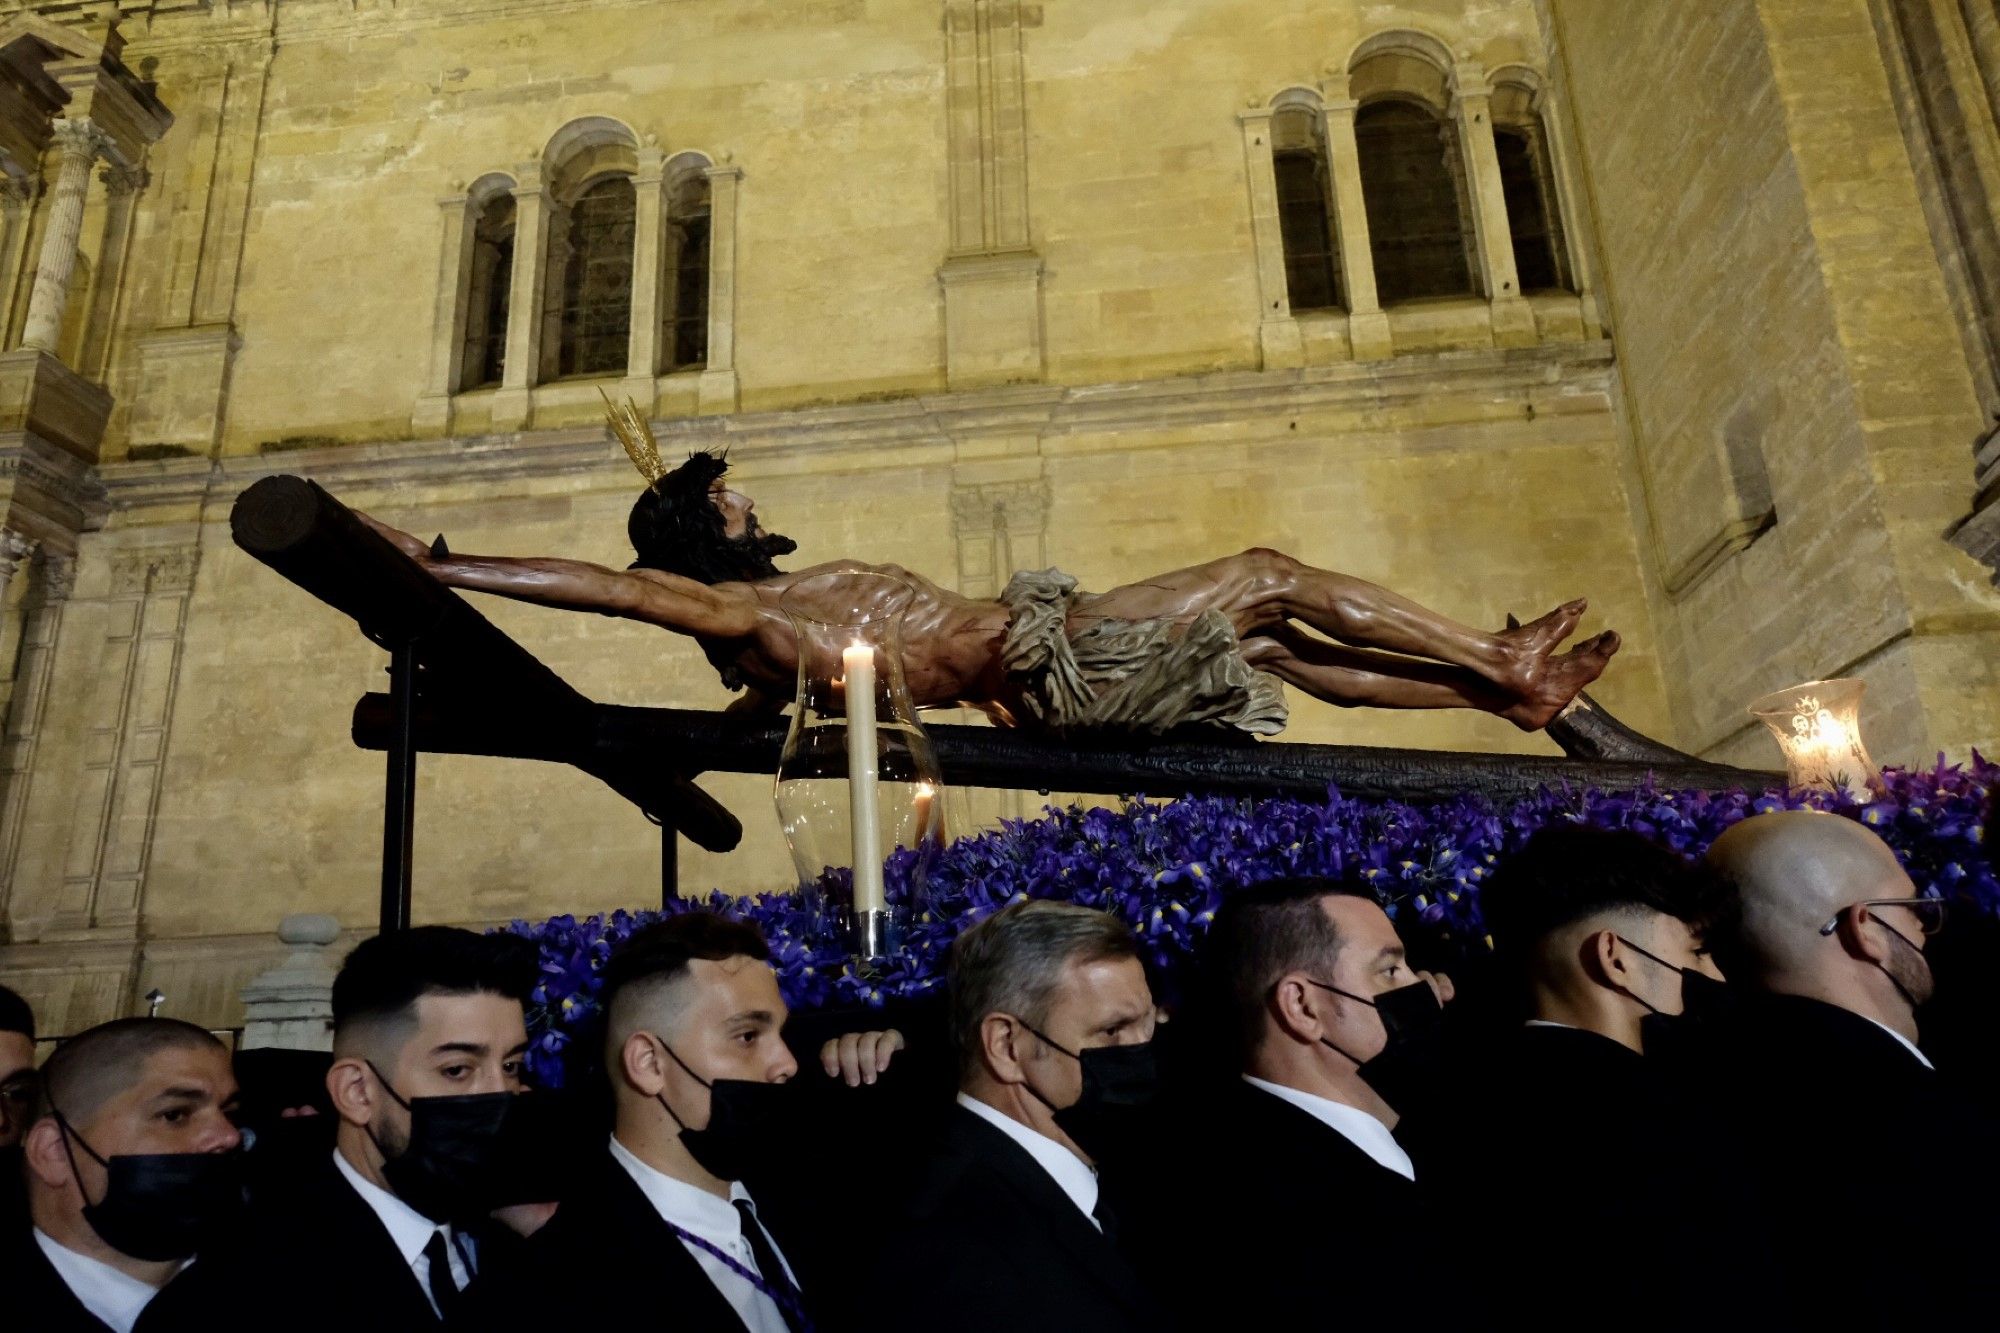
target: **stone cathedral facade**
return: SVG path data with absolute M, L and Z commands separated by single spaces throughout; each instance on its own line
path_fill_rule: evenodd
M 287 912 L 332 912 L 354 936 L 373 924 L 383 761 L 349 743 L 349 709 L 382 681 L 383 653 L 229 542 L 230 502 L 261 475 L 304 473 L 350 504 L 465 551 L 628 561 L 623 519 L 640 483 L 601 426 L 600 391 L 636 400 L 670 447 L 728 446 L 734 481 L 807 560 L 895 560 L 984 595 L 1016 568 L 1057 564 L 1097 587 L 1261 544 L 1387 584 L 1461 620 L 1491 626 L 1581 594 L 1628 645 L 1595 693 L 1629 722 L 1705 756 L 1772 765 L 1745 702 L 1815 676 L 1866 677 L 1868 741 L 1885 762 L 2000 743 L 2000 190 L 2000 5 L 1994 0 L 63 0 L 0 7 L 0 691 L 0 970 L 60 1033 L 144 1005 L 223 1027 L 240 1020 L 237 988 L 281 953 L 272 929 Z M 582 775 L 526 763 L 426 757 L 419 770 L 416 917 L 473 924 L 649 902 L 657 893 L 657 836 L 630 806 Z M 728 699 L 693 645 L 631 625 L 485 601 L 480 609 L 585 692 L 607 701 L 711 707 Z M 1548 749 L 1487 716 L 1344 713 L 1301 701 L 1288 738 L 1470 749 Z M 790 878 L 764 779 L 711 780 L 750 831 L 732 856 L 683 855 L 690 887 L 779 888 Z M 961 822 L 1009 807 L 954 793 Z

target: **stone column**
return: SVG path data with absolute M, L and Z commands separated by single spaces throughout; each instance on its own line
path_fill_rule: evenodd
M 58 119 L 52 130 L 60 157 L 58 176 L 50 198 L 49 213 L 20 346 L 54 354 L 58 348 L 69 287 L 71 282 L 92 166 L 110 140 L 91 121 Z
M 739 386 L 734 364 L 734 340 L 737 202 L 743 170 L 734 165 L 715 165 L 705 170 L 710 192 L 710 256 L 707 361 L 698 384 L 697 410 L 701 415 L 733 412 L 738 405 Z
M 1350 346 L 1356 360 L 1385 359 L 1393 353 L 1388 319 L 1380 306 L 1372 260 L 1372 248 L 1359 167 L 1355 125 L 1358 103 L 1343 97 L 1326 101 L 1323 113 L 1333 191 L 1334 220 L 1342 270 L 1343 287 L 1349 312 Z
M 32 270 L 29 264 L 28 241 L 31 233 L 34 207 L 39 194 L 39 181 L 33 177 L 17 177 L 0 173 L 0 214 L 4 214 L 4 242 L 0 242 L 0 312 L 18 309 L 17 296 L 24 281 L 32 281 Z M 0 314 L 0 335 L 10 318 Z
M 460 193 L 439 199 L 442 242 L 427 385 L 412 413 L 412 427 L 420 436 L 448 434 L 453 417 L 452 400 L 462 378 L 464 335 L 473 247 L 470 240 L 475 219 L 468 195 Z
M 1452 107 L 1466 177 L 1483 285 L 1491 307 L 1494 338 L 1497 346 L 1526 346 L 1537 340 L 1532 310 L 1520 292 L 1489 106 L 1490 92 L 1482 69 L 1462 64 L 1455 73 Z
M 645 146 L 638 149 L 638 167 L 633 180 L 635 191 L 635 229 L 625 394 L 637 404 L 642 414 L 650 416 L 655 404 L 656 382 L 661 360 L 661 297 L 663 278 L 663 241 L 665 209 L 664 154 L 655 147 Z
M 1573 154 L 1566 131 L 1559 69 L 1552 74 L 1552 84 L 1536 90 L 1532 100 L 1552 188 L 1544 197 L 1547 208 L 1559 217 L 1551 218 L 1551 224 L 1559 227 L 1562 257 L 1572 290 L 1576 292 L 1585 336 L 1595 340 L 1604 334 L 1586 229 L 1585 214 L 1570 184 L 1574 179 Z
M 1304 365 L 1302 334 L 1290 308 L 1271 141 L 1272 110 L 1267 107 L 1254 107 L 1239 113 L 1250 196 L 1253 242 L 1257 264 L 1260 315 L 1259 334 L 1262 363 L 1265 369 L 1294 368 Z
M 515 238 L 510 279 L 509 317 L 502 383 L 492 402 L 492 425 L 497 430 L 522 429 L 529 423 L 531 392 L 539 366 L 549 203 L 538 165 L 521 168 L 513 195 L 516 202 Z
M 332 990 L 339 963 L 331 947 L 339 940 L 338 920 L 327 915 L 295 914 L 284 917 L 278 928 L 278 938 L 292 949 L 284 962 L 246 983 L 240 992 L 246 1018 L 238 1049 L 282 1049 L 328 1051 L 332 1049 Z

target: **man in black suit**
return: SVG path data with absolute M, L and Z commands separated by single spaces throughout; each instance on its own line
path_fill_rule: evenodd
M 369 1330 L 374 1333 L 425 1333 L 451 1321 L 467 1301 L 466 1290 L 484 1268 L 501 1266 L 519 1238 L 490 1220 L 490 1170 L 502 1127 L 523 1088 L 521 1074 L 527 1043 L 523 1005 L 535 977 L 532 947 L 518 939 L 432 925 L 376 937 L 353 949 L 333 986 L 334 1058 L 325 1080 L 337 1121 L 332 1152 L 295 1174 L 262 1181 L 245 1241 L 219 1257 L 211 1273 L 221 1298 L 191 1315 L 218 1329 Z
M 1157 1014 L 1131 931 L 1110 915 L 1068 904 L 1035 901 L 1009 906 L 966 931 L 953 946 L 950 969 L 951 1015 L 960 1064 L 958 1101 L 898 1226 L 883 1243 L 875 1288 L 889 1294 L 873 1312 L 883 1329 L 997 1333 L 1159 1329 L 1165 1318 L 1115 1245 L 1121 1224 L 1103 1196 L 1094 1162 L 1122 1134 L 1124 1117 L 1147 1102 L 1153 1083 L 1150 1045 Z
M 1942 923 L 1942 903 L 1921 896 L 1893 851 L 1859 822 L 1804 810 L 1759 815 L 1730 828 L 1713 846 L 1708 861 L 1736 884 L 1740 922 L 1716 947 L 1732 980 L 1749 986 L 1733 1020 L 1687 1054 L 1688 1077 L 1711 1083 L 1728 1106 L 1764 1199 L 1764 1220 L 1802 1326 L 1879 1329 L 1989 1327 L 2000 1304 L 2000 1227 L 1992 1204 L 2000 1191 L 2000 1128 L 1958 1098 L 1919 1048 L 1916 1014 L 1934 988 L 1925 943 Z
M 68 1040 L 48 1059 L 23 1153 L 29 1222 L 16 1222 L 0 1240 L 0 1310 L 10 1326 L 39 1333 L 127 1333 L 184 1326 L 167 1316 L 164 1291 L 187 1291 L 205 1276 L 195 1257 L 230 1222 L 241 1203 L 241 1137 L 230 1118 L 237 1090 L 227 1049 L 205 1030 L 172 1019 L 124 1019 L 98 1026 Z
M 1423 1102 L 1410 1108 L 1398 1134 L 1466 1242 L 1467 1286 L 1480 1292 L 1479 1309 L 1494 1318 L 1612 1310 L 1636 1328 L 1694 1328 L 1723 1313 L 1773 1312 L 1754 1237 L 1741 1228 L 1740 1173 L 1698 1098 L 1641 1052 L 1658 1046 L 1676 1023 L 1695 1023 L 1704 999 L 1723 989 L 1705 942 L 1728 897 L 1727 885 L 1697 865 L 1633 832 L 1555 824 L 1536 833 L 1483 887 L 1481 905 L 1503 969 L 1518 985 L 1527 1020 L 1459 1058 Z
M 1447 1220 L 1434 1213 L 1409 1156 L 1392 1134 L 1400 1116 L 1388 1098 L 1434 1032 L 1451 983 L 1412 971 L 1392 922 L 1369 892 L 1326 878 L 1288 878 L 1253 887 L 1225 900 L 1211 931 L 1206 962 L 1216 1003 L 1233 1019 L 1240 1073 L 1199 1105 L 1170 1170 L 1179 1176 L 1172 1191 L 1154 1190 L 1141 1257 L 1152 1284 L 1175 1295 L 1195 1326 L 1289 1328 L 1403 1325 L 1446 1326 L 1453 1265 Z
M 553 1220 L 534 1236 L 511 1275 L 478 1291 L 465 1327 L 550 1329 L 593 1318 L 593 1307 L 655 1311 L 657 1326 L 713 1333 L 792 1333 L 839 1324 L 834 1299 L 853 1273 L 822 1257 L 842 1252 L 847 1213 L 864 1201 L 841 1177 L 861 1163 L 842 1158 L 855 1148 L 833 1125 L 800 1109 L 797 1060 L 781 1038 L 787 1015 L 764 939 L 753 925 L 690 911 L 643 928 L 617 949 L 607 965 L 602 995 L 607 1013 L 606 1053 L 615 1106 L 613 1134 Z M 903 1039 L 896 1032 L 873 1032 L 830 1042 L 823 1054 L 828 1069 L 856 1083 L 874 1083 Z

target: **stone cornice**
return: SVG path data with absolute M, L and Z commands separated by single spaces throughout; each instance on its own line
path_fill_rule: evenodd
M 1609 393 L 1610 343 L 1546 344 L 1521 350 L 1453 352 L 1283 371 L 1237 371 L 1179 378 L 1072 387 L 1032 385 L 924 395 L 889 401 L 673 419 L 654 424 L 666 454 L 697 448 L 729 448 L 732 458 L 769 474 L 791 472 L 802 460 L 850 455 L 902 455 L 905 461 L 951 461 L 957 440 L 997 435 L 1038 435 L 1057 453 L 1063 436 L 1180 431 L 1252 419 L 1365 407 L 1373 410 L 1440 396 L 1516 397 L 1536 391 Z M 373 442 L 272 451 L 256 455 L 112 462 L 98 470 L 114 511 L 228 498 L 259 477 L 282 473 L 307 475 L 333 488 L 498 481 L 603 471 L 608 484 L 623 484 L 631 467 L 600 425 L 455 438 Z

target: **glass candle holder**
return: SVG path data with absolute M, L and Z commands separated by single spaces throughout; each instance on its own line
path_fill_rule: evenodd
M 847 938 L 853 955 L 864 963 L 884 959 L 894 952 L 913 913 L 923 911 L 924 884 L 943 835 L 942 780 L 933 751 L 907 688 L 900 626 L 913 592 L 904 581 L 883 574 L 838 572 L 799 581 L 780 601 L 794 631 L 798 657 L 796 700 L 775 780 L 774 801 L 795 866 L 808 918 L 822 937 Z
M 1833 791 L 1845 787 L 1857 795 L 1880 788 L 1880 773 L 1868 754 L 1860 734 L 1859 713 L 1866 682 L 1849 678 L 1810 682 L 1764 696 L 1750 704 L 1749 712 L 1769 727 L 1785 757 L 1791 787 Z

